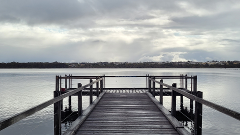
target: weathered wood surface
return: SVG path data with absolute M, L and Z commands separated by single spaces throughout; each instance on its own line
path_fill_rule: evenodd
M 107 93 L 144 93 L 148 92 L 148 89 L 140 88 L 104 88 L 104 91 Z M 166 89 L 168 88 L 163 88 L 162 95 L 163 96 L 171 96 L 172 90 Z M 89 96 L 90 94 L 90 89 L 86 88 L 87 89 L 82 90 L 82 95 L 85 96 Z M 159 96 L 161 94 L 160 89 L 155 88 L 155 96 Z M 97 96 L 97 92 L 94 87 L 92 92 L 93 96 Z M 65 93 L 73 90 L 77 88 L 72 88 L 72 89 L 64 91 L 61 91 L 62 95 L 63 94 Z M 177 93 L 176 92 L 176 96 L 181 96 L 181 94 Z M 189 91 L 183 90 L 185 91 L 190 93 Z M 76 94 L 72 96 L 77 96 L 77 94 Z
M 114 134 L 121 135 L 126 134 L 130 135 L 135 134 L 147 134 L 151 135 L 156 134 L 176 135 L 178 133 L 162 113 L 157 107 L 145 93 L 106 93 L 92 112 L 82 125 L 80 127 L 76 133 L 78 135 L 82 134 L 86 135 L 90 134 L 107 135 Z

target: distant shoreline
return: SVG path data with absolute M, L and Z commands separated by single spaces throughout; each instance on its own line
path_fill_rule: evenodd
M 45 62 L 36 62 L 20 63 L 16 62 L 6 63 L 0 63 L 0 68 L 240 68 L 240 62 L 238 61 L 224 61 L 220 62 L 218 61 L 215 61 L 211 62 L 142 62 L 138 63 L 120 62 L 107 62 L 87 63 L 69 63 L 51 62 L 53 63 Z

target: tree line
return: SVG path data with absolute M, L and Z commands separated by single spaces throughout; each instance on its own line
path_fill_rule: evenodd
M 174 62 L 166 63 L 145 62 L 143 63 L 123 63 L 119 64 L 109 63 L 102 64 L 96 63 L 88 63 L 77 65 L 74 66 L 77 68 L 240 68 L 240 63 L 236 64 L 230 62 L 226 64 L 207 64 L 209 63 L 201 64 L 189 64 L 191 63 L 179 64 Z
M 4 63 L 0 63 L 0 68 L 240 68 L 240 63 L 235 63 L 231 61 L 229 61 L 224 64 L 220 64 L 216 63 L 217 64 L 200 63 L 192 64 L 187 62 L 183 63 L 173 62 L 162 63 L 156 62 L 152 62 L 134 63 L 130 63 L 126 62 L 120 63 L 108 62 L 88 63 L 70 63 L 52 62 L 53 63 L 45 62 L 34 62 L 22 63 L 16 62 Z
M 9 63 L 0 63 L 0 68 L 67 68 L 69 67 L 68 64 L 64 63 L 54 62 L 51 63 L 47 62 L 32 62 L 24 63 L 13 62 Z

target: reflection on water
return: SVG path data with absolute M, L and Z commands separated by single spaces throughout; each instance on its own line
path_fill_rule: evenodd
M 240 87 L 240 69 L 174 69 L 168 68 L 170 69 L 0 69 L 0 106 L 1 110 L 0 117 L 1 120 L 11 116 L 52 98 L 55 85 L 55 76 L 60 75 L 64 76 L 65 74 L 82 75 L 118 75 L 122 76 L 129 75 L 144 75 L 148 74 L 153 75 L 176 75 L 185 74 L 198 76 L 198 90 L 203 91 L 203 98 L 240 112 L 240 101 L 238 97 L 240 94 L 239 85 Z M 11 135 L 17 134 L 28 135 L 36 134 L 35 135 L 53 135 L 53 107 L 49 106 L 41 111 L 23 120 L 0 132 L 0 135 L 12 134 Z M 208 134 L 212 135 L 221 134 L 240 134 L 240 122 L 234 119 L 224 115 L 210 108 L 203 106 L 203 134 Z M 106 78 L 106 87 L 146 87 L 146 78 Z M 170 109 L 170 97 L 165 97 L 164 99 L 166 108 Z M 164 80 L 164 82 L 170 84 L 175 83 L 179 86 L 180 80 Z M 73 105 L 73 109 L 77 110 L 77 100 L 74 96 L 72 99 Z M 89 98 L 84 96 L 84 109 L 89 105 Z M 73 87 L 77 87 L 78 80 L 73 80 Z M 184 100 L 184 105 L 189 106 L 189 100 Z M 89 80 L 85 80 L 80 83 L 85 84 L 89 82 Z M 67 106 L 67 98 L 63 101 Z M 188 89 L 190 89 L 190 85 L 188 85 Z M 61 86 L 64 86 L 63 82 Z

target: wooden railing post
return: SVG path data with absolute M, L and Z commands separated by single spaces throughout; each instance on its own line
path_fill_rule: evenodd
M 105 79 L 105 73 L 104 76 L 103 81 L 104 83 L 103 88 L 106 88 Z
M 79 117 L 82 113 L 82 90 L 78 92 L 78 115 Z M 82 87 L 82 84 L 80 83 L 78 83 L 78 88 Z
M 146 73 L 146 88 L 148 88 L 148 75 Z
M 71 89 L 72 87 L 72 78 L 73 78 L 71 73 Z
M 172 96 L 171 109 L 171 115 L 175 117 L 176 115 L 176 93 L 173 89 L 171 95 Z M 176 83 L 174 83 L 173 82 L 172 87 L 175 87 L 176 89 Z
M 191 120 L 193 120 L 193 101 L 194 100 L 190 99 L 190 110 Z M 191 75 L 191 94 L 193 94 L 192 89 L 192 83 L 193 77 Z
M 54 135 L 61 135 L 61 102 L 59 101 L 55 103 L 54 104 Z M 54 92 L 54 98 L 60 96 L 59 85 L 59 76 L 56 76 L 56 90 Z
M 187 89 L 187 73 L 185 76 L 185 89 Z
M 54 104 L 54 135 L 61 135 L 61 108 L 60 101 L 55 103 Z M 54 91 L 54 98 L 59 96 L 60 95 L 59 91 Z
M 59 88 L 61 92 L 62 85 L 61 87 L 61 82 L 62 80 L 60 75 L 59 78 L 59 86 L 61 88 Z
M 197 76 L 194 76 L 193 79 L 193 90 L 195 96 L 197 92 Z
M 194 129 L 195 135 L 202 135 L 202 104 L 195 101 L 195 112 L 194 125 Z M 196 95 L 197 97 L 202 98 L 203 98 L 203 93 L 200 91 L 198 91 Z
M 193 87 L 192 94 L 195 95 L 196 95 L 197 91 L 197 76 L 193 76 L 192 79 L 193 79 L 192 83 Z M 193 100 L 190 100 L 190 106 L 191 104 L 190 108 L 190 112 L 192 120 L 194 119 L 193 108 Z
M 180 98 L 180 110 L 182 111 L 184 109 L 183 106 L 183 95 L 181 93 Z M 183 87 L 184 82 L 183 84 L 183 79 L 184 77 L 182 73 L 181 78 L 182 82 L 181 80 L 182 84 L 182 89 L 184 86 Z
M 69 110 L 72 111 L 72 109 L 71 106 L 72 108 L 71 103 L 71 96 L 69 96 Z M 70 89 L 70 73 L 69 75 L 69 91 Z
M 180 103 L 181 101 L 180 107 L 181 111 L 184 110 L 183 105 L 183 95 L 181 95 Z M 185 89 L 187 89 L 187 73 L 185 76 Z
M 69 77 L 69 90 L 71 87 L 71 78 L 70 73 L 68 79 Z
M 69 96 L 69 110 L 71 111 L 72 110 L 71 107 L 71 96 Z
M 185 109 L 183 107 L 183 95 L 181 93 L 180 98 L 180 110 L 181 110 Z
M 97 82 L 96 85 L 96 94 L 98 98 L 99 96 L 99 82 Z M 98 79 L 99 79 L 99 77 L 95 78 Z
M 153 91 L 152 94 L 154 98 L 155 96 L 155 81 L 153 81 Z M 152 78 L 155 80 L 155 77 Z
M 151 81 L 150 79 L 148 85 L 150 86 L 148 88 L 150 94 L 151 92 Z M 150 76 L 149 78 L 151 78 Z
M 93 85 L 91 85 L 90 88 L 90 104 L 92 104 L 93 100 Z M 90 79 L 90 83 L 92 83 L 92 79 Z
M 160 100 L 159 98 L 160 104 L 164 105 L 163 104 L 163 85 L 160 84 Z M 163 83 L 163 80 L 161 78 L 160 82 Z
M 100 80 L 100 93 L 103 92 L 103 80 Z M 101 78 L 102 78 L 102 77 L 101 76 Z
M 67 90 L 67 75 L 65 73 L 65 90 Z
M 62 79 L 60 75 L 59 77 L 59 88 L 60 86 L 59 90 L 61 91 L 62 89 L 61 85 L 61 81 Z M 60 101 L 61 106 L 61 110 L 63 110 L 63 100 Z M 61 92 L 60 93 L 61 95 Z
M 65 90 L 66 92 L 68 88 L 67 87 L 67 80 L 68 76 L 66 74 L 65 76 Z M 69 96 L 68 105 L 70 107 L 68 107 L 71 112 L 71 96 Z

